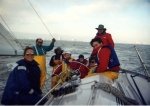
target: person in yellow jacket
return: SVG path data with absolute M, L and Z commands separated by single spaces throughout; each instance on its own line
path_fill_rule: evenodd
M 41 44 L 43 44 L 43 40 L 41 38 L 37 38 L 36 41 L 36 45 L 32 47 L 34 51 L 35 54 L 34 59 L 39 65 L 41 69 L 41 71 L 40 84 L 41 88 L 44 88 L 44 84 L 45 84 L 47 69 L 46 71 L 46 52 L 47 52 L 53 49 L 54 45 L 55 40 L 56 42 L 55 38 L 53 38 L 51 43 L 49 43 L 51 44 L 47 46 L 43 45 Z
M 62 64 L 62 59 L 63 61 L 64 57 L 62 53 L 63 53 L 63 49 L 62 51 L 61 47 L 57 47 L 54 51 L 55 55 L 52 56 L 49 63 L 50 66 L 53 67 L 52 74 L 53 74 L 58 66 Z M 56 86 L 56 83 L 57 79 L 53 79 L 56 77 L 53 77 L 51 81 L 52 88 L 55 84 Z
M 65 81 L 69 74 L 68 71 L 72 71 L 73 66 L 74 68 L 74 64 L 71 62 L 76 60 L 75 59 L 71 57 L 71 52 L 69 51 L 65 51 L 64 54 L 64 58 L 61 65 L 58 66 L 52 75 L 53 78 L 51 79 L 54 79 L 58 81 L 59 82 L 65 82 Z M 53 87 L 57 84 L 54 84 L 50 87 Z M 60 74 L 61 72 L 61 76 Z

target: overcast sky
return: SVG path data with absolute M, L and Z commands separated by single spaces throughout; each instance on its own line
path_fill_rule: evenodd
M 24 33 L 35 33 L 31 36 L 23 36 L 23 34 L 16 35 L 17 38 L 35 38 L 40 37 L 44 39 L 51 39 L 53 35 L 56 39 L 69 40 L 73 40 L 73 39 L 81 41 L 85 41 L 89 42 L 93 38 L 97 32 L 96 28 L 99 24 L 103 24 L 107 31 L 107 32 L 112 34 L 112 37 L 116 43 L 135 43 L 150 44 L 150 0 L 30 0 L 31 3 L 49 30 L 51 34 L 51 36 L 44 26 L 38 17 L 28 1 L 28 0 L 0 0 L 0 14 L 9 26 L 13 33 L 19 32 Z M 0 17 L 0 21 L 6 28 L 6 26 Z

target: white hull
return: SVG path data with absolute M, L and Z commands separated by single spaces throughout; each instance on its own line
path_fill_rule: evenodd
M 76 88 L 75 92 L 59 96 L 58 96 L 54 98 L 50 93 L 49 98 L 49 99 L 45 105 L 124 105 L 129 104 L 133 105 L 136 104 L 136 103 L 141 105 L 148 104 L 150 105 L 150 91 L 149 93 L 150 87 L 150 82 L 148 82 L 144 77 L 143 79 L 141 75 L 139 76 L 137 76 L 134 78 L 139 89 L 140 89 L 141 93 L 144 98 L 144 100 L 143 102 L 130 76 L 132 74 L 130 73 L 126 73 L 128 74 L 122 73 L 120 73 L 119 77 L 117 80 L 113 81 L 110 79 L 100 74 L 98 75 L 82 79 L 80 85 Z M 115 94 L 110 91 L 110 93 L 109 93 L 98 87 L 96 87 L 93 91 L 93 87 L 92 87 L 95 83 L 95 81 L 99 83 L 109 84 L 115 88 L 119 92 L 114 91 L 117 93 Z M 129 100 L 123 100 L 123 97 L 120 95 L 123 94 L 127 98 L 129 98 Z M 133 72 L 132 75 L 134 75 Z M 115 96 L 118 95 L 120 96 Z M 129 101 L 130 99 L 130 103 Z M 106 88 L 107 90 L 107 87 Z

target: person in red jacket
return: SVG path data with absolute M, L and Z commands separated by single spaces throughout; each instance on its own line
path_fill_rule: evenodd
M 78 57 L 78 59 L 76 61 L 81 63 L 85 65 L 87 65 L 88 61 L 84 58 L 84 55 L 80 54 Z
M 97 33 L 95 37 L 96 38 L 101 38 L 101 39 L 103 43 L 104 44 L 112 46 L 114 49 L 114 42 L 112 38 L 111 34 L 107 33 L 106 32 L 107 29 L 103 27 L 105 26 L 101 24 L 97 27 L 99 28 L 96 28 L 98 32 Z
M 98 64 L 98 66 L 95 72 L 98 73 L 100 73 L 107 77 L 112 78 L 110 79 L 114 79 L 118 78 L 118 72 L 120 69 L 120 63 L 119 63 L 117 55 L 113 56 L 114 58 L 114 60 L 112 60 L 111 57 L 112 52 L 113 52 L 109 47 L 108 45 L 103 44 L 101 39 L 99 38 L 96 38 L 92 39 L 90 43 L 93 48 L 92 56 L 95 56 L 97 64 Z M 112 61 L 112 62 L 111 64 L 111 59 Z M 113 66 L 112 64 L 113 63 Z

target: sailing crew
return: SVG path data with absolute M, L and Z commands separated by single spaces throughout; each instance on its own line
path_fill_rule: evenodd
M 52 75 L 52 77 L 55 77 L 52 79 L 57 79 L 58 82 L 58 79 L 60 83 L 61 82 L 64 82 L 68 76 L 69 75 L 68 71 L 72 71 L 73 67 L 74 69 L 74 64 L 73 66 L 72 61 L 75 61 L 75 59 L 71 57 L 71 52 L 69 51 L 65 51 L 64 54 L 64 58 L 61 65 L 58 67 Z M 59 80 L 60 76 L 59 78 L 58 75 L 61 73 L 63 73 L 61 76 L 61 80 L 60 78 Z M 54 86 L 53 84 L 52 88 Z
M 1 103 L 5 105 L 35 105 L 42 97 L 42 92 L 40 88 L 40 69 L 37 62 L 33 59 L 34 57 L 34 51 L 31 47 L 27 47 L 24 51 L 24 59 L 19 60 L 17 63 L 17 65 L 10 74 L 7 80 L 7 81 L 3 94 Z M 47 100 L 45 98 L 40 104 L 40 105 L 44 104 Z
M 101 39 L 103 43 L 104 44 L 112 46 L 114 49 L 114 42 L 112 38 L 111 34 L 107 33 L 106 32 L 107 29 L 103 27 L 105 26 L 101 24 L 97 27 L 99 28 L 94 28 L 97 29 L 98 32 L 97 33 L 95 37 L 96 38 L 101 38 Z
M 41 45 L 43 44 L 43 40 L 41 38 L 37 38 L 36 41 L 36 45 L 32 47 L 35 53 L 34 60 L 38 62 L 37 63 L 40 65 L 41 71 L 41 78 L 40 79 L 41 83 L 40 81 L 41 86 L 40 84 L 41 88 L 44 88 L 44 86 L 46 78 L 47 69 L 46 68 L 46 52 L 47 52 L 53 49 L 55 41 L 56 41 L 54 37 L 52 40 L 52 41 L 49 46 Z
M 54 51 L 55 55 L 52 56 L 50 61 L 49 64 L 52 68 L 53 67 L 52 73 L 53 75 L 57 67 L 61 64 L 62 64 L 62 59 L 63 61 L 64 57 L 62 53 L 63 53 L 63 49 L 62 51 L 61 47 L 57 47 Z M 56 85 L 56 81 L 54 81 L 58 79 L 54 79 L 54 76 L 51 81 L 51 85 L 53 85 L 50 87 L 54 87 L 52 86 Z
M 96 62 L 98 65 L 97 70 L 96 68 L 95 73 L 100 73 L 109 78 L 113 79 L 113 80 L 118 78 L 118 72 L 120 69 L 120 64 L 117 56 L 115 50 L 114 52 L 114 48 L 108 45 L 103 44 L 101 39 L 99 38 L 96 38 L 92 39 L 90 43 L 93 48 L 92 56 L 95 56 L 96 60 Z
M 96 62 L 95 57 L 90 57 L 89 59 L 89 63 L 87 67 L 89 68 L 89 71 L 87 76 L 86 77 L 90 76 L 94 71 L 95 73 L 95 71 L 97 67 L 97 66 Z
M 76 64 L 76 69 L 74 70 L 78 70 L 80 73 L 80 77 L 81 79 L 85 77 L 88 73 L 89 69 L 86 67 L 88 63 L 88 61 L 83 57 L 85 56 L 81 54 L 77 57 L 79 58 L 75 61 L 80 62 Z M 75 64 L 74 63 L 74 65 L 75 65 Z
M 87 65 L 88 61 L 83 57 L 85 56 L 81 54 L 77 57 L 79 58 L 75 61 L 77 61 L 85 65 Z

